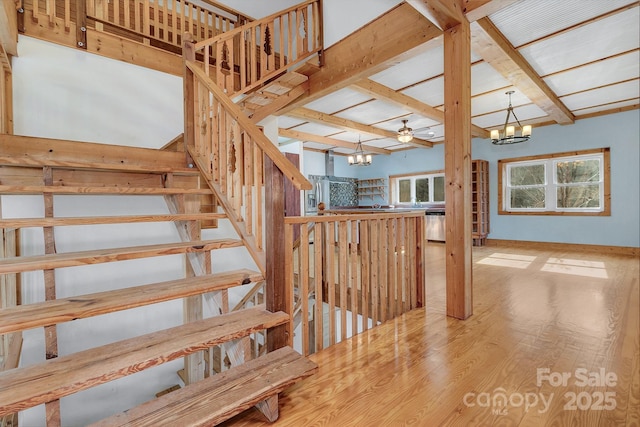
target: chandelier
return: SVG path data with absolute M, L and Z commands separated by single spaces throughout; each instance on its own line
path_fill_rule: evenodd
M 514 112 L 511 101 L 511 96 L 515 91 L 507 91 L 506 93 L 509 97 L 509 103 L 504 126 L 501 134 L 500 130 L 491 130 L 490 134 L 491 140 L 494 145 L 500 145 L 524 142 L 530 139 L 532 132 L 532 126 L 528 125 L 522 126 Z M 520 128 L 520 135 L 516 135 L 516 130 L 514 126 L 508 125 L 511 114 L 512 115 Z
M 402 143 L 406 143 L 410 142 L 413 138 L 413 130 L 407 126 L 408 120 L 406 119 L 402 119 L 403 127 L 398 130 L 397 133 L 397 140 Z
M 372 155 L 369 154 L 365 155 L 361 143 L 360 136 L 355 150 L 353 154 L 348 156 L 348 164 L 351 166 L 369 166 L 372 162 Z

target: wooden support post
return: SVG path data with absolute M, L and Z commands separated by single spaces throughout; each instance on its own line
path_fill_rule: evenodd
M 415 232 L 416 246 L 416 252 L 415 256 L 416 264 L 416 307 L 424 307 L 425 301 L 425 273 L 424 269 L 425 263 L 425 247 L 426 243 L 425 222 L 425 217 L 423 216 L 420 218 L 415 218 L 412 220 L 416 222 Z
M 285 269 L 284 265 L 285 259 L 285 243 L 283 238 L 285 234 L 284 215 L 285 204 L 284 193 L 284 175 L 268 156 L 264 156 L 265 192 L 266 276 L 265 290 L 266 294 L 266 309 L 272 312 L 283 311 L 292 316 L 293 312 L 291 291 L 286 284 Z M 288 345 L 292 339 L 289 323 L 269 329 L 267 335 L 267 348 L 269 352 Z
M 196 352 L 185 357 L 185 373 L 184 377 L 187 385 L 204 379 L 204 352 Z M 196 295 L 183 299 L 183 319 L 185 323 L 201 320 L 203 317 L 203 299 L 202 295 Z M 198 195 L 184 195 L 184 200 L 182 209 L 183 213 L 199 213 L 200 209 L 200 200 Z M 187 233 L 192 241 L 201 240 L 201 233 L 198 221 L 189 221 L 184 224 L 187 229 Z M 185 253 L 186 269 L 186 277 L 193 277 L 199 275 L 194 269 L 191 262 L 186 258 L 190 255 Z M 211 263 L 206 261 L 211 259 L 203 253 L 204 257 L 202 261 L 206 270 L 206 267 L 210 271 Z
M 274 422 L 278 419 L 279 415 L 278 400 L 278 395 L 276 394 L 257 404 L 256 407 L 259 411 L 263 413 L 269 422 Z
M 447 201 L 446 220 L 446 295 L 447 315 L 460 319 L 465 319 L 472 315 L 471 210 L 471 104 L 470 89 L 471 79 L 470 56 L 470 23 L 463 17 L 458 24 L 444 31 L 445 134 L 445 176 L 446 180 L 445 195 Z
M 87 29 L 86 31 L 87 25 L 86 0 L 76 0 L 76 47 L 87 50 Z
M 57 325 L 49 325 L 44 328 L 45 336 L 46 359 L 58 358 Z M 46 423 L 47 427 L 55 427 L 61 425 L 60 410 L 60 400 L 55 400 L 45 404 L 46 416 Z M 55 269 L 48 269 L 44 270 L 45 300 L 51 301 L 56 299 Z M 54 227 L 43 227 L 45 250 L 45 254 L 56 254 Z M 44 193 L 44 213 L 46 218 L 50 218 L 54 217 L 53 193 Z M 47 186 L 53 185 L 53 177 L 51 167 L 43 167 L 43 183 Z
M 185 148 L 189 147 L 193 148 L 195 145 L 195 96 L 194 73 L 185 64 L 184 69 L 183 88 L 184 110 L 184 144 Z M 187 32 L 183 34 L 183 61 L 195 61 L 196 57 L 195 52 L 195 42 L 191 34 Z M 185 149 L 185 160 L 187 165 L 193 164 L 193 160 L 191 159 L 187 149 Z

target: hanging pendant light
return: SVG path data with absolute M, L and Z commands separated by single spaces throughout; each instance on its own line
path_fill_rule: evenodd
M 402 143 L 406 143 L 410 142 L 413 138 L 413 130 L 407 126 L 408 120 L 406 119 L 402 119 L 403 127 L 398 130 L 397 133 L 397 140 Z
M 490 134 L 491 140 L 494 145 L 501 145 L 518 143 L 527 141 L 530 139 L 532 132 L 532 126 L 528 125 L 522 126 L 514 112 L 511 100 L 511 96 L 515 91 L 509 91 L 505 93 L 509 96 L 509 103 L 504 126 L 501 134 L 500 130 L 491 130 Z M 516 134 L 515 126 L 511 125 L 508 125 L 511 114 L 514 118 L 519 126 L 520 135 Z
M 372 155 L 369 154 L 365 155 L 361 143 L 360 136 L 355 150 L 353 154 L 348 156 L 348 164 L 351 166 L 369 166 L 372 162 Z

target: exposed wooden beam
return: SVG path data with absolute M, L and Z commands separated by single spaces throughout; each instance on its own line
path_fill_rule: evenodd
M 355 83 L 352 88 L 360 92 L 381 100 L 391 103 L 411 112 L 437 121 L 443 124 L 445 115 L 443 111 L 422 102 L 416 99 L 369 79 L 364 79 Z M 476 125 L 472 125 L 472 135 L 483 138 L 487 138 L 490 136 L 488 131 Z
M 466 19 L 464 15 L 461 3 L 457 1 L 437 0 L 407 0 L 408 3 L 424 16 L 439 26 L 440 29 L 444 31 L 454 27 Z
M 575 117 L 530 65 L 486 16 L 472 24 L 472 31 L 471 38 L 473 51 L 478 54 L 497 71 L 517 88 L 535 104 L 548 114 L 555 122 L 562 124 L 574 123 Z
M 294 88 L 286 94 L 282 95 L 275 99 L 269 104 L 258 109 L 253 112 L 249 116 L 254 123 L 257 123 L 269 116 L 274 114 L 307 92 L 309 85 L 307 81 Z
M 470 24 L 464 19 L 460 24 L 444 32 L 444 72 L 445 132 L 446 136 L 444 149 L 445 161 L 445 199 L 447 199 L 445 240 L 446 260 L 446 299 L 447 315 L 460 319 L 465 319 L 472 315 L 472 257 L 471 164 L 471 101 Z
M 400 62 L 430 49 L 430 41 L 443 34 L 440 30 L 412 7 L 406 3 L 402 3 L 325 50 L 323 54 L 324 66 L 309 77 L 310 87 L 309 93 L 301 97 L 278 114 L 285 114 L 295 108 L 299 107 L 339 89 L 349 86 L 357 81 L 382 71 Z
M 17 22 L 17 18 L 18 0 L 3 0 L 0 5 L 0 45 L 2 45 L 7 54 L 14 56 L 18 55 L 17 48 L 18 37 Z
M 463 10 L 469 22 L 473 22 L 509 6 L 519 0 L 463 0 Z
M 395 132 L 394 132 L 342 118 L 324 113 L 301 107 L 291 111 L 287 115 L 313 122 L 331 126 L 348 131 L 363 133 L 374 136 L 394 139 L 398 138 Z M 434 145 L 429 141 L 414 138 L 409 144 L 418 147 L 423 148 L 427 147 L 429 148 Z
M 316 135 L 310 133 L 287 129 L 279 128 L 278 133 L 280 136 L 297 139 L 301 141 L 308 141 L 345 148 L 356 149 L 357 145 L 358 144 L 338 139 Z M 392 151 L 381 148 L 370 146 L 363 143 L 362 146 L 364 150 L 372 153 L 390 155 Z

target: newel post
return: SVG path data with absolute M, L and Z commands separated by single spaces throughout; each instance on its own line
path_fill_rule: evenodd
M 186 165 L 193 164 L 193 161 L 189 155 L 186 147 L 195 147 L 195 94 L 194 73 L 186 65 L 186 61 L 195 62 L 196 57 L 195 52 L 195 42 L 191 34 L 187 32 L 183 34 L 183 58 L 184 66 L 183 87 L 184 109 L 184 141 L 186 160 Z
M 292 302 L 289 288 L 286 284 L 285 265 L 285 233 L 284 214 L 285 210 L 284 187 L 284 175 L 267 155 L 264 159 L 265 199 L 265 229 L 266 275 L 265 279 L 266 299 L 266 310 L 273 312 L 282 311 L 292 315 Z M 269 352 L 288 345 L 291 335 L 290 322 L 267 330 L 267 348 Z

